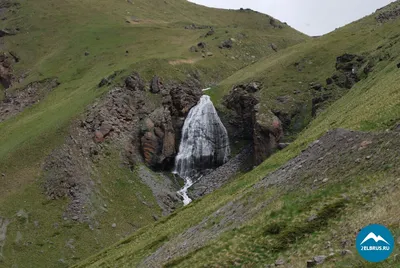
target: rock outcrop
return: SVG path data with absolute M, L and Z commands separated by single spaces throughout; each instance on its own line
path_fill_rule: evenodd
M 99 209 L 91 200 L 100 198 L 96 193 L 98 185 L 96 183 L 99 173 L 95 164 L 106 160 L 110 151 L 118 152 L 121 164 L 133 170 L 143 163 L 156 170 L 172 169 L 180 137 L 180 132 L 184 119 L 189 111 L 198 101 L 202 95 L 201 88 L 198 81 L 192 80 L 182 83 L 169 83 L 159 87 L 161 93 L 154 96 L 158 100 L 148 99 L 144 81 L 136 72 L 125 79 L 124 86 L 114 88 L 100 100 L 88 108 L 83 118 L 73 123 L 71 127 L 70 134 L 63 146 L 52 152 L 44 164 L 45 178 L 44 188 L 47 195 L 53 199 L 67 197 L 71 200 L 63 216 L 81 222 L 92 222 L 92 214 Z M 159 181 L 152 175 L 151 171 L 140 168 L 137 174 L 143 182 L 151 188 L 156 199 L 165 214 L 171 212 L 179 201 L 176 191 L 179 189 L 179 185 L 161 174 L 157 176 L 163 179 Z
M 43 99 L 47 94 L 59 85 L 59 83 L 56 78 L 49 78 L 41 81 L 37 81 L 29 84 L 26 87 L 12 91 L 5 90 L 5 96 L 4 100 L 0 104 L 0 122 L 8 119 L 16 115 L 21 112 L 26 108 L 31 106 Z
M 150 92 L 156 94 L 160 92 L 162 88 L 163 85 L 161 81 L 160 77 L 156 76 L 154 76 L 151 82 L 150 87 Z
M 260 111 L 259 102 L 257 93 L 261 88 L 261 84 L 254 82 L 249 84 L 236 86 L 230 92 L 224 99 L 224 104 L 228 109 L 232 110 L 234 114 L 229 122 L 228 132 L 236 138 L 251 140 L 254 148 L 254 163 L 258 165 L 271 155 L 278 146 L 280 140 L 283 136 L 283 131 L 282 124 L 277 116 L 276 116 L 270 111 Z
M 400 15 L 400 7 L 397 8 L 392 10 L 389 10 L 382 12 L 376 16 L 376 20 L 380 23 L 383 23 L 388 22 L 388 21 L 397 19 Z
M 367 76 L 373 69 L 373 65 L 366 57 L 354 54 L 350 54 L 346 53 L 338 57 L 337 58 L 335 67 L 336 71 L 333 76 L 326 79 L 326 87 L 319 83 L 310 83 L 310 90 L 314 96 L 312 100 L 312 116 L 314 117 L 331 102 L 339 98 L 361 80 L 363 76 Z
M 233 47 L 233 43 L 232 39 L 229 39 L 224 41 L 219 45 L 220 50 L 221 49 L 231 49 Z
M 273 154 L 276 149 L 278 148 L 279 142 L 283 136 L 283 130 L 282 125 L 278 117 L 276 117 L 272 112 L 264 113 L 266 112 L 260 113 L 258 111 L 258 107 L 256 107 L 256 111 L 255 115 L 253 135 L 254 153 L 254 160 L 256 165 L 260 164 L 266 159 Z

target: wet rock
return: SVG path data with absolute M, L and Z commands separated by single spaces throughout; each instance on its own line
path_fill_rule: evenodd
M 160 92 L 162 88 L 162 84 L 161 80 L 158 76 L 154 76 L 152 79 L 150 87 L 150 92 L 155 94 Z
M 227 162 L 230 154 L 229 141 L 227 132 L 217 113 L 215 108 L 208 95 L 203 95 L 197 105 L 192 108 L 186 119 L 184 127 L 182 131 L 182 138 L 180 146 L 179 153 L 176 158 L 175 165 L 175 169 L 178 175 L 182 178 L 193 178 L 196 176 L 200 176 L 202 171 L 215 168 L 220 166 Z
M 231 49 L 233 47 L 233 43 L 232 39 L 229 39 L 224 41 L 219 45 L 220 50 L 221 49 Z

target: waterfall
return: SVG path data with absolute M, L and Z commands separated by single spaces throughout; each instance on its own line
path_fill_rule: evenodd
M 174 173 L 179 175 L 185 182 L 185 186 L 177 193 L 182 196 L 185 205 L 189 204 L 192 200 L 187 196 L 187 191 L 194 181 L 201 177 L 201 171 L 217 167 L 227 162 L 230 154 L 229 140 L 227 132 L 219 117 L 209 96 L 203 95 L 197 105 L 191 109 L 184 123 L 179 151 L 175 161 L 175 168 Z

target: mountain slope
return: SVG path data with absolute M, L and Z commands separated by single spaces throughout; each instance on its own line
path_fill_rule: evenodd
M 338 267 L 359 266 L 376 267 L 363 261 L 357 254 L 353 245 L 357 230 L 371 223 L 382 223 L 389 227 L 396 239 L 400 233 L 397 219 L 399 194 L 398 134 L 389 131 L 397 128 L 400 121 L 399 52 L 399 19 L 392 16 L 399 7 L 398 1 L 377 13 L 320 38 L 290 48 L 240 71 L 221 83 L 210 94 L 215 101 L 220 101 L 232 85 L 248 81 L 263 81 L 265 90 L 262 94 L 262 103 L 266 109 L 274 108 L 276 96 L 290 94 L 303 82 L 305 95 L 303 101 L 309 101 L 309 115 L 311 111 L 312 89 L 307 88 L 311 82 L 322 82 L 335 73 L 335 58 L 347 53 L 363 55 L 371 60 L 376 59 L 373 69 L 350 89 L 337 95 L 338 100 L 323 110 L 287 149 L 274 155 L 249 173 L 241 175 L 226 186 L 182 209 L 152 226 L 146 227 L 128 238 L 81 263 L 75 267 L 91 267 L 106 266 L 130 267 L 137 265 L 145 267 L 234 266 L 264 267 L 280 259 L 294 267 L 303 267 L 316 255 L 327 255 L 326 265 Z M 399 263 L 394 256 L 399 252 L 396 247 L 394 255 L 377 267 L 397 267 Z M 299 72 L 294 64 L 305 58 L 313 63 L 305 66 L 305 72 Z M 370 133 L 339 130 L 326 132 L 338 128 L 379 132 Z M 381 17 L 389 18 L 382 22 Z
M 309 37 L 266 15 L 247 10 L 219 10 L 198 6 L 186 1 L 121 1 L 100 1 L 84 0 L 51 1 L 39 0 L 34 2 L 28 1 L 1 1 L 2 57 L 1 79 L 0 166 L 0 222 L 9 224 L 0 225 L 0 266 L 41 267 L 68 266 L 123 238 L 140 228 L 156 221 L 164 213 L 151 187 L 168 179 L 166 174 L 155 173 L 140 163 L 132 168 L 123 163 L 119 148 L 110 143 L 100 144 L 102 161 L 90 162 L 90 175 L 97 186 L 93 195 L 85 196 L 86 203 L 98 207 L 89 216 L 95 219 L 90 222 L 82 221 L 74 215 L 68 214 L 71 203 L 70 198 L 64 196 L 53 200 L 54 196 L 48 195 L 47 176 L 52 157 L 59 156 L 62 164 L 68 164 L 71 159 L 59 153 L 64 150 L 68 152 L 76 148 L 71 145 L 78 140 L 85 146 L 93 143 L 92 136 L 88 138 L 78 130 L 97 105 L 99 111 L 113 96 L 114 89 L 124 87 L 123 79 L 135 71 L 140 73 L 148 89 L 149 80 L 155 75 L 161 76 L 165 85 L 173 81 L 180 83 L 190 78 L 196 78 L 205 87 L 216 84 L 238 70 L 253 63 L 262 57 L 274 54 L 272 43 L 280 49 L 302 42 Z M 162 98 L 147 91 L 142 97 L 150 104 L 148 109 L 156 107 Z M 74 208 L 80 211 L 88 209 L 87 204 L 73 203 Z M 17 105 L 19 110 L 6 115 L 11 103 Z M 232 48 L 218 48 L 223 41 L 232 42 Z M 84 165 L 85 158 L 75 158 L 75 163 Z M 103 87 L 98 87 L 103 78 L 109 78 Z M 45 87 L 47 80 L 54 81 L 54 86 Z M 197 52 L 189 52 L 192 45 Z M 206 37 L 212 26 L 214 31 Z M 63 167 L 59 172 L 70 171 Z

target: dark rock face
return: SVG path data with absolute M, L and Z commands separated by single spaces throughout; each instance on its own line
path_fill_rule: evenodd
M 229 49 L 233 47 L 233 43 L 232 39 L 229 39 L 224 41 L 219 45 L 220 50 L 221 49 Z
M 361 56 L 352 54 L 345 54 L 337 58 L 336 65 L 336 69 L 339 73 L 332 76 L 332 79 L 335 84 L 341 88 L 345 88 L 349 89 L 356 83 L 361 80 L 358 76 L 358 72 L 361 67 L 365 62 L 365 58 Z
M 151 82 L 150 88 L 150 92 L 155 94 L 160 92 L 162 88 L 162 83 L 159 77 L 158 76 L 154 76 Z
M 192 107 L 196 105 L 202 95 L 201 88 L 197 81 L 192 80 L 182 84 L 173 84 L 167 85 L 161 89 L 163 107 L 158 108 L 142 121 L 141 144 L 141 150 L 147 165 L 155 169 L 168 169 L 172 168 L 179 144 L 184 119 L 187 115 Z
M 26 108 L 31 106 L 43 99 L 47 94 L 59 85 L 59 84 L 56 78 L 51 78 L 31 83 L 24 88 L 15 90 L 11 92 L 5 91 L 5 96 L 4 100 L 0 104 L 0 122 L 6 120 L 11 117 L 16 115 L 21 112 Z
M 259 164 L 272 154 L 278 146 L 279 142 L 283 135 L 283 131 L 282 124 L 279 119 L 272 112 L 264 113 L 266 112 L 260 113 L 258 105 L 259 101 L 257 96 L 255 95 L 261 88 L 261 84 L 254 82 L 247 85 L 239 85 L 232 89 L 229 95 L 225 96 L 224 101 L 224 105 L 229 109 L 234 111 L 235 115 L 229 122 L 232 127 L 228 127 L 228 131 L 231 130 L 231 136 L 252 140 L 254 149 L 254 160 L 255 164 Z
M 258 98 L 252 93 L 258 92 L 261 87 L 261 85 L 257 83 L 251 83 L 247 85 L 240 85 L 233 88 L 229 94 L 225 96 L 223 102 L 226 107 L 231 110 L 235 111 L 235 117 L 230 120 L 230 124 L 234 126 L 230 132 L 234 131 L 233 136 L 239 138 L 252 139 L 253 131 L 254 108 L 259 102 Z
M 260 164 L 266 159 L 273 154 L 278 147 L 279 142 L 283 135 L 283 130 L 282 125 L 280 121 L 276 116 L 271 113 L 267 114 L 263 113 L 263 114 L 257 112 L 255 115 L 255 120 L 253 136 L 254 150 L 254 160 L 256 165 Z
M 142 123 L 142 133 L 141 144 L 145 162 L 150 166 L 156 169 L 164 169 L 172 166 L 176 154 L 175 135 L 175 129 L 174 129 L 170 112 L 167 108 L 158 108 L 145 119 Z
M 381 13 L 377 16 L 376 15 L 376 19 L 379 23 L 383 23 L 388 22 L 388 21 L 397 19 L 400 15 L 400 8 L 395 8 L 397 9 L 385 11 Z
M 352 88 L 355 84 L 361 80 L 360 76 L 362 73 L 366 75 L 372 71 L 373 67 L 372 63 L 369 63 L 365 57 L 358 55 L 345 53 L 337 58 L 335 67 L 336 71 L 334 75 L 326 79 L 326 87 L 325 87 L 319 83 L 310 83 L 310 89 L 314 96 L 312 100 L 312 117 L 316 116 L 318 112 L 324 109 L 328 103 L 337 99 L 341 96 L 348 90 Z M 334 92 L 335 87 L 337 89 L 341 89 L 342 91 L 337 90 Z
M 170 83 L 160 88 L 163 106 L 159 106 L 156 102 L 147 99 L 144 93 L 144 83 L 138 74 L 134 73 L 126 79 L 124 87 L 117 87 L 113 89 L 97 103 L 89 107 L 84 117 L 80 120 L 73 123 L 69 136 L 63 146 L 53 152 L 46 161 L 44 167 L 46 181 L 44 185 L 46 194 L 53 199 L 67 197 L 71 200 L 63 216 L 73 218 L 80 222 L 91 222 L 91 212 L 97 209 L 90 200 L 96 196 L 96 178 L 98 174 L 95 164 L 106 160 L 108 149 L 119 151 L 121 163 L 128 168 L 132 168 L 138 163 L 143 162 L 155 169 L 171 169 L 176 155 L 182 121 L 191 107 L 195 105 L 202 94 L 199 82 L 194 80 L 183 83 Z M 144 166 L 137 172 L 141 180 L 151 188 L 156 199 L 165 214 L 169 214 L 179 200 L 176 192 L 180 186 L 162 175 L 162 181 L 158 181 Z

